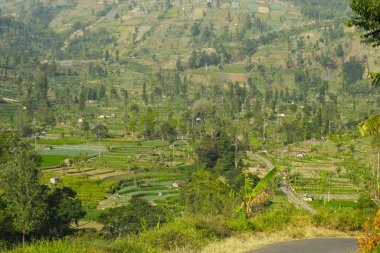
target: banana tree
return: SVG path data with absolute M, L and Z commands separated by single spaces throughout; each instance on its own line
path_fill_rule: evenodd
M 360 131 L 363 136 L 368 135 L 376 134 L 380 133 L 380 113 L 376 115 L 375 115 L 364 121 L 358 124 L 358 127 Z M 380 72 L 376 73 L 370 72 L 369 74 L 369 78 L 373 80 L 373 81 L 372 85 L 376 87 L 380 86 Z
M 243 213 L 246 219 L 251 218 L 251 214 L 254 207 L 259 205 L 263 203 L 268 199 L 268 195 L 265 191 L 269 185 L 274 179 L 278 171 L 279 170 L 275 167 L 263 178 L 259 182 L 254 188 L 252 188 L 253 180 L 252 178 L 249 178 L 247 174 L 245 175 L 244 186 L 244 191 L 245 192 L 241 193 L 233 189 L 229 184 L 224 181 L 226 180 L 220 179 L 220 180 L 230 191 L 230 195 L 239 197 L 242 199 L 242 203 L 239 207 L 239 212 Z

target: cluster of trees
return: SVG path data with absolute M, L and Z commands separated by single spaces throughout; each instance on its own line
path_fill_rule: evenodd
M 114 208 L 110 208 L 103 212 L 98 219 L 99 222 L 105 226 L 102 229 L 102 233 L 105 238 L 112 238 L 124 236 L 130 234 L 139 234 L 139 233 L 165 224 L 168 219 L 168 215 L 165 210 L 158 206 L 153 206 L 147 201 L 143 199 L 136 197 L 132 197 L 128 205 Z
M 60 188 L 51 187 L 41 183 L 41 176 L 38 167 L 41 159 L 29 145 L 12 133 L 1 133 L 0 138 L 1 142 L 0 151 L 0 188 L 2 193 L 0 196 L 0 232 L 2 240 L 12 243 L 16 243 L 39 238 L 58 238 L 66 235 L 72 233 L 70 226 L 71 224 L 79 221 L 85 214 L 82 208 L 81 203 L 76 194 L 72 189 L 66 187 Z
M 217 66 L 220 62 L 220 58 L 216 52 L 207 53 L 206 51 L 202 50 L 203 51 L 198 51 L 194 49 L 193 50 L 189 58 L 188 63 L 189 68 L 196 68 L 203 67 L 207 65 L 209 66 L 212 65 Z
M 309 18 L 318 20 L 325 19 L 332 19 L 336 18 L 337 15 L 344 13 L 346 10 L 349 4 L 347 1 L 337 0 L 321 0 L 323 1 L 315 0 L 305 0 L 307 1 L 299 0 L 293 0 L 297 5 L 301 6 L 301 13 L 305 16 Z

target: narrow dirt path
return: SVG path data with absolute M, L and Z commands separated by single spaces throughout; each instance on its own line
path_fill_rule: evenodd
M 296 196 L 291 189 L 290 189 L 282 182 L 279 187 L 287 196 L 289 200 L 296 204 L 298 206 L 309 212 L 312 215 L 316 214 L 318 212 L 312 208 L 303 201 Z M 273 169 L 274 167 L 274 165 L 267 159 L 263 157 L 256 155 L 259 158 L 264 162 L 269 169 Z

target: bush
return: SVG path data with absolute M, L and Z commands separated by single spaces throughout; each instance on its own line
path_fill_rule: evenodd
M 254 223 L 250 220 L 248 220 L 244 218 L 239 218 L 241 219 L 236 219 L 228 221 L 227 224 L 233 228 L 235 230 L 239 232 L 249 231 L 253 231 L 256 230 L 256 227 Z
M 231 228 L 225 224 L 224 223 L 223 217 L 213 217 L 215 218 L 210 217 L 200 216 L 199 218 L 195 218 L 195 229 L 201 233 L 203 238 L 224 238 L 228 237 L 231 233 Z
M 231 228 L 225 225 L 222 218 L 208 217 L 197 217 L 193 219 L 179 219 L 160 228 L 144 232 L 139 236 L 138 241 L 143 242 L 151 248 L 167 251 L 180 250 L 184 252 L 195 251 L 199 250 L 203 246 L 212 240 L 228 237 L 231 232 Z
M 93 248 L 90 246 L 92 242 L 85 241 L 81 240 L 74 240 L 70 241 L 64 240 L 58 240 L 54 241 L 37 241 L 31 244 L 8 251 L 4 252 L 23 253 L 65 253 L 80 252 L 84 252 L 99 253 L 104 251 L 97 249 Z
M 353 231 L 361 229 L 363 224 L 365 220 L 365 217 L 356 212 L 349 210 L 345 209 L 340 211 L 332 210 L 326 210 L 318 212 L 317 214 L 313 216 L 313 221 L 316 225 L 325 227 L 330 229 L 334 229 L 342 231 Z
M 297 226 L 299 222 L 304 222 L 302 214 L 303 215 L 304 211 L 296 208 L 293 204 L 286 202 L 287 203 L 274 204 L 265 209 L 261 214 L 252 219 L 256 230 L 261 231 L 277 231 L 287 226 L 292 225 Z
M 156 249 L 152 249 L 152 248 L 146 245 L 146 243 L 138 241 L 136 238 L 132 237 L 130 238 L 125 238 L 119 239 L 110 244 L 105 247 L 106 251 L 106 252 L 115 253 L 133 252 L 134 253 L 156 253 L 160 252 L 160 251 Z
M 118 208 L 109 209 L 99 216 L 99 220 L 104 226 L 102 230 L 105 237 L 110 238 L 123 235 L 130 234 L 137 234 L 147 229 L 150 229 L 156 226 L 160 226 L 162 224 L 166 222 L 164 210 L 156 206 L 153 206 L 143 199 L 137 198 L 134 195 L 130 201 L 128 206 L 116 207 Z
M 188 250 L 199 250 L 206 242 L 205 238 L 202 238 L 202 233 L 196 230 L 191 222 L 184 220 L 179 220 L 169 224 L 159 229 L 152 230 L 142 234 L 139 239 L 145 242 L 154 248 L 165 250 L 175 250 L 181 248 L 185 248 Z

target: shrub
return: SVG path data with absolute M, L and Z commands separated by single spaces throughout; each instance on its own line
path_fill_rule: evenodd
M 248 231 L 252 231 L 256 230 L 256 227 L 254 223 L 250 220 L 243 218 L 239 218 L 241 219 L 236 219 L 228 221 L 227 224 L 233 228 L 235 230 L 239 232 Z
M 325 227 L 331 229 L 336 229 L 342 231 L 354 231 L 362 228 L 361 224 L 365 221 L 365 217 L 357 213 L 350 210 L 343 210 L 339 211 L 333 210 L 325 210 L 319 212 L 313 216 L 313 221 L 316 225 Z
M 104 236 L 108 238 L 130 234 L 137 234 L 147 229 L 150 229 L 156 226 L 158 226 L 166 222 L 166 218 L 163 210 L 157 206 L 153 206 L 143 199 L 138 198 L 134 196 L 130 201 L 128 206 L 124 206 L 111 209 L 109 209 L 99 216 L 99 220 L 104 226 L 102 230 Z
M 205 244 L 206 240 L 202 238 L 202 234 L 198 232 L 190 222 L 186 220 L 176 220 L 178 221 L 169 224 L 159 229 L 152 230 L 142 234 L 139 239 L 145 242 L 154 248 L 165 250 L 175 250 L 181 248 L 185 248 L 189 250 L 200 250 L 201 246 Z
M 105 247 L 106 252 L 115 253 L 133 252 L 134 253 L 156 253 L 161 252 L 157 249 L 152 249 L 151 247 L 147 246 L 145 242 L 142 242 L 133 237 L 129 237 L 131 238 L 126 238 L 118 239 L 113 242 L 109 244 Z
M 264 231 L 268 231 L 278 230 L 288 225 L 292 220 L 292 216 L 295 216 L 298 212 L 294 205 L 286 203 L 287 204 L 279 206 L 275 205 L 271 206 L 267 209 L 267 211 L 259 215 L 253 219 L 253 221 L 257 230 Z

